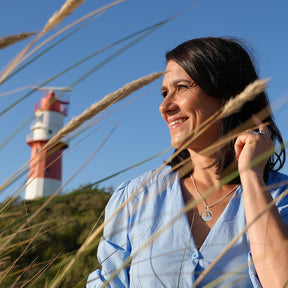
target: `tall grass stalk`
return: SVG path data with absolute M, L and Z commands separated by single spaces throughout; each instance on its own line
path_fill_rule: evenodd
M 123 99 L 128 96 L 132 93 L 149 84 L 163 75 L 163 72 L 156 72 L 138 79 L 131 82 L 127 84 L 123 87 L 112 93 L 107 95 L 103 99 L 96 103 L 92 105 L 80 115 L 73 119 L 62 129 L 51 139 L 48 142 L 43 149 L 47 151 L 58 143 L 65 137 L 72 132 L 81 126 L 85 121 L 89 120 L 115 103 Z M 28 166 L 32 159 L 26 163 L 15 173 L 0 186 L 0 191 L 4 189 L 5 186 L 17 176 L 24 168 Z
M 12 240 L 21 232 L 25 229 L 26 225 L 34 219 L 46 206 L 52 202 L 58 194 L 62 191 L 63 187 L 62 185 L 60 188 L 45 201 L 32 215 L 28 217 L 27 221 L 26 221 L 16 230 L 14 234 L 8 236 L 5 242 L 3 243 L 2 243 L 0 247 L 0 251 L 3 251 Z M 70 181 L 82 170 L 84 166 L 88 164 L 88 163 L 95 155 L 109 138 L 117 126 L 116 125 L 107 137 L 106 137 L 102 143 L 83 165 L 75 172 L 65 184 L 66 185 Z
M 25 248 L 23 251 L 14 262 L 10 264 L 10 265 L 6 270 L 4 275 L 0 275 L 2 276 L 0 279 L 0 285 L 13 267 L 14 267 L 21 257 L 23 257 L 29 248 L 29 247 L 38 236 L 40 234 L 42 227 L 46 225 L 46 223 L 43 223 L 41 228 L 32 238 L 29 242 L 29 243 Z M 2 249 L 0 249 L 1 253 L 3 253 Z
M 45 202 L 41 209 L 39 209 L 39 213 L 46 205 L 47 207 L 48 202 L 51 202 L 62 190 L 84 167 L 88 164 L 91 160 L 100 150 L 103 146 L 108 140 L 114 132 L 118 126 L 119 125 L 119 121 L 118 123 L 116 123 L 112 129 L 108 134 L 106 137 L 97 148 L 90 156 L 76 171 L 68 180 L 68 181 L 59 188 L 49 199 L 49 201 Z M 31 182 L 35 180 L 35 178 L 32 178 L 18 193 L 22 192 Z M 54 162 L 58 160 L 58 158 L 57 157 L 50 165 L 45 167 L 46 168 L 50 168 L 48 167 L 54 163 Z M 59 147 L 56 147 L 54 151 L 53 149 L 51 152 L 52 155 Z M 60 143 L 60 146 L 64 144 L 62 143 Z M 31 221 L 36 215 L 30 220 Z M 78 143 L 74 144 L 77 145 L 77 144 Z M 31 161 L 30 159 L 29 163 Z
M 77 252 L 75 257 L 72 257 L 72 259 L 65 268 L 64 272 L 57 277 L 55 281 L 53 281 L 50 287 L 58 287 L 62 280 L 65 275 L 69 270 L 75 262 L 78 257 L 79 259 L 80 254 L 83 254 L 78 252 L 81 250 L 79 249 Z M 71 180 L 82 170 L 95 155 L 101 149 L 108 139 L 110 137 L 117 127 L 119 123 L 117 123 L 109 134 L 104 140 L 95 152 L 90 156 L 88 160 L 85 161 L 85 162 L 70 179 Z M 54 193 L 53 196 L 54 198 L 56 195 L 56 194 L 60 189 Z
M 66 0 L 66 1 L 62 7 L 63 8 L 64 6 L 64 9 L 60 10 L 62 12 L 57 12 L 51 16 L 47 23 L 44 27 L 42 31 L 38 33 L 34 39 L 12 60 L 5 68 L 1 73 L 0 84 L 1 84 L 6 77 L 19 65 L 21 59 L 41 37 L 51 29 L 61 22 L 85 1 L 81 0 Z M 76 4 L 78 3 L 79 5 Z
M 46 24 L 43 29 L 43 33 L 45 33 L 47 32 L 56 26 L 60 23 L 68 16 L 74 12 L 74 10 L 75 10 L 85 2 L 85 0 L 66 0 L 66 1 L 62 6 L 59 11 L 56 11 L 50 18 Z
M 143 36 L 135 40 L 134 42 L 130 43 L 125 47 L 118 51 L 113 55 L 109 57 L 103 61 L 99 64 L 92 68 L 90 72 L 87 72 L 83 75 L 70 84 L 69 87 L 74 87 L 82 81 L 86 79 L 90 75 L 97 70 L 102 67 L 117 56 L 124 52 L 134 44 L 165 24 L 172 20 L 172 18 L 170 18 L 152 25 L 128 35 L 122 38 L 87 56 L 81 59 L 65 69 L 53 76 L 39 84 L 39 87 L 42 87 L 48 84 L 52 81 L 63 75 L 82 64 L 105 51 L 114 47 L 130 39 L 143 33 L 148 32 Z M 35 60 L 48 51 L 60 43 L 68 37 L 78 31 L 79 27 L 78 29 L 74 30 L 68 35 L 61 39 L 56 43 L 47 48 L 46 50 L 41 53 L 37 55 L 27 63 L 14 72 L 9 75 L 5 80 L 8 80 L 11 75 L 15 75 L 19 71 L 20 71 Z M 32 95 L 36 91 L 32 90 L 34 91 L 29 92 L 0 112 L 0 116 L 4 115 L 7 112 L 28 97 Z M 31 85 L 27 87 L 32 87 L 36 85 Z M 1 148 L 5 145 L 3 144 L 0 147 Z M 29 117 L 30 123 L 32 121 Z M 8 141 L 3 142 L 7 144 Z
M 98 16 L 102 15 L 103 12 L 114 6 L 123 2 L 128 1 L 126 0 L 118 0 L 114 2 L 113 2 L 102 7 L 93 11 L 82 17 L 78 19 L 72 23 L 61 29 L 48 38 L 46 39 L 40 44 L 28 53 L 27 54 L 24 58 L 23 56 L 23 61 L 24 61 L 38 50 L 58 36 L 68 30 L 82 22 L 98 14 Z
M 118 51 L 113 55 L 104 60 L 89 71 L 87 72 L 68 86 L 74 87 L 104 65 L 115 58 L 142 39 L 147 36 L 158 28 L 162 25 L 171 20 L 169 19 L 164 21 L 163 21 L 152 26 L 141 30 L 126 37 L 125 37 L 119 41 L 115 42 L 115 45 L 120 43 L 120 41 L 128 39 L 142 33 L 146 31 L 146 33 L 131 43 L 130 43 L 123 48 Z M 25 127 L 33 120 L 34 116 L 32 116 L 24 122 L 9 136 L 0 144 L 0 149 L 6 145 Z M 40 85 L 40 87 L 44 86 L 53 80 L 57 78 L 72 69 L 81 64 L 87 60 L 87 57 L 73 65 L 56 75 L 50 78 L 46 81 Z M 34 90 L 29 92 L 0 113 L 0 116 L 22 101 L 29 96 L 33 94 L 36 91 Z M 89 59 L 95 56 L 99 53 L 105 51 L 103 50 L 98 51 L 89 56 Z M 111 48 L 110 44 L 107 48 Z
M 51 36 L 36 47 L 26 55 L 22 57 L 18 64 L 15 68 L 2 82 L 2 84 L 9 80 L 14 76 L 20 72 L 42 56 L 44 55 L 53 48 L 57 46 L 70 37 L 83 28 L 97 17 L 101 15 L 97 15 L 93 18 L 91 19 L 87 19 L 90 20 L 83 23 L 83 24 L 78 26 L 67 34 L 62 37 L 40 52 L 32 57 L 29 61 L 24 62 L 30 56 L 36 53 L 36 51 L 43 47 L 46 44 L 53 40 L 56 36 L 56 35 Z M 31 88 L 40 84 L 34 84 L 34 85 L 27 86 Z M 39 81 L 39 83 L 45 82 L 43 81 Z M 10 92 L 6 93 L 5 94 L 7 95 Z M 2 95 L 4 94 L 0 94 L 0 98 Z M 61 34 L 60 32 L 59 35 Z
M 70 29 L 84 21 L 88 20 L 94 16 L 95 16 L 92 20 L 93 20 L 97 17 L 99 17 L 103 12 L 112 7 L 125 1 L 127 0 L 118 0 L 114 2 L 106 5 L 101 8 L 97 9 L 78 19 L 72 23 L 57 31 L 52 35 L 46 39 L 29 52 L 27 50 L 27 54 L 22 56 L 18 61 L 17 67 L 18 66 L 26 60 L 44 46 L 48 43 L 55 39 L 57 37 L 65 32 Z M 12 74 L 12 70 L 9 75 L 7 75 L 5 79 L 2 80 L 2 84 L 3 83 L 19 72 L 28 65 L 55 46 L 62 42 L 61 38 L 56 44 L 52 45 L 43 52 L 39 54 L 32 59 L 24 65 L 23 65 L 13 73 Z M 83 27 L 88 23 L 91 21 L 90 19 L 90 21 L 86 22 L 81 26 L 74 30 L 75 32 L 82 28 Z M 68 36 L 64 37 L 65 38 L 69 37 L 70 35 L 74 34 L 73 30 Z
M 89 120 L 108 108 L 112 105 L 122 100 L 126 97 L 132 93 L 149 84 L 155 80 L 160 78 L 163 74 L 163 72 L 156 72 L 138 79 L 131 82 L 114 92 L 106 96 L 98 102 L 92 105 L 80 115 L 74 118 L 62 129 L 45 145 L 43 149 L 48 149 L 52 147 L 59 142 L 64 138 L 70 133 L 82 125 L 85 121 Z
M 41 38 L 50 30 L 60 23 L 69 15 L 73 13 L 75 9 L 82 5 L 85 0 L 67 0 L 63 5 L 60 10 L 54 13 L 47 22 L 42 31 L 38 33 L 36 37 L 5 67 L 0 74 L 0 85 L 4 81 L 7 76 L 20 64 L 24 61 L 20 61 L 24 56 L 33 46 L 37 41 Z M 79 18 L 80 22 L 95 14 L 105 10 L 119 3 L 126 1 L 127 0 L 119 0 L 114 3 L 107 5 L 102 9 L 99 9 L 91 13 L 80 19 Z M 66 30 L 75 25 L 79 23 L 77 20 L 76 22 L 67 28 L 62 30 L 62 34 Z M 50 40 L 54 38 L 53 36 Z
M 24 33 L 14 35 L 10 35 L 5 37 L 0 37 L 0 49 L 3 49 L 7 47 L 20 41 L 26 40 L 28 38 L 36 34 L 36 32 L 22 32 Z

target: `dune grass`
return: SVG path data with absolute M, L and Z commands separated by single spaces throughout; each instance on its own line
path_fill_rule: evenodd
M 49 239 L 45 237 L 59 228 L 64 229 L 69 226 L 62 215 L 63 221 L 57 224 L 44 213 L 49 213 L 51 207 L 57 206 L 66 196 L 59 195 L 63 188 L 99 151 L 111 134 L 117 129 L 117 124 L 113 129 L 103 141 L 83 163 L 63 186 L 50 197 L 29 203 L 17 203 L 17 196 L 30 184 L 23 184 L 14 196 L 2 203 L 0 214 L 0 231 L 1 235 L 0 248 L 1 253 L 0 262 L 0 285 L 10 285 L 2 287 L 39 287 L 39 283 L 47 288 L 72 287 L 70 281 L 77 268 L 77 264 L 85 258 L 91 251 L 95 251 L 105 225 L 131 201 L 142 187 L 138 188 L 125 203 L 119 207 L 109 219 L 103 222 L 103 209 L 109 197 L 108 193 L 101 195 L 104 201 L 97 219 L 93 219 L 94 224 L 78 244 L 77 248 L 67 251 L 61 251 L 48 260 L 38 261 L 37 257 L 30 260 L 25 269 L 18 269 L 18 264 L 26 259 L 35 246 L 44 244 L 44 249 L 49 250 Z M 55 28 L 86 1 L 80 0 L 67 0 L 60 9 L 54 13 L 40 32 L 25 32 L 21 34 L 8 36 L 0 39 L 0 50 L 35 35 L 37 36 L 21 50 L 1 72 L 0 83 L 7 81 L 39 58 L 47 51 L 61 44 L 66 38 L 65 36 L 42 52 L 36 55 L 37 51 L 63 32 L 117 4 L 124 2 L 124 0 L 118 1 L 92 12 L 64 28 L 60 29 L 52 36 L 33 48 L 36 43 L 49 31 Z M 95 103 L 81 114 L 76 116 L 45 145 L 44 149 L 59 148 L 58 144 L 64 142 L 74 133 L 78 131 L 73 137 L 79 137 L 82 125 L 101 113 L 109 107 L 162 76 L 164 72 L 155 72 L 131 82 Z M 98 69 L 102 65 L 106 64 L 117 56 L 161 26 L 169 22 L 172 17 L 121 39 L 86 57 L 39 85 L 43 86 L 104 51 L 136 36 L 138 37 L 123 48 L 118 50 L 113 56 L 105 59 L 79 78 L 72 82 L 70 86 L 75 86 Z M 213 122 L 236 112 L 248 101 L 266 89 L 267 80 L 258 80 L 251 84 L 241 93 L 227 104 L 200 127 L 186 138 L 192 141 L 198 138 Z M 186 206 L 172 221 L 160 229 L 132 255 L 116 270 L 103 287 L 108 286 L 110 281 L 117 275 L 122 268 L 130 265 L 134 257 L 151 244 L 160 235 L 188 211 L 196 206 L 202 198 Z M 252 225 L 278 201 L 280 197 L 284 197 L 288 192 L 288 190 L 267 206 L 257 218 L 235 237 L 203 273 L 196 279 L 195 288 L 221 258 L 248 229 Z M 89 194 L 101 182 L 150 160 L 149 158 L 96 182 L 82 187 L 74 195 Z M 213 146 L 205 148 L 205 153 L 213 153 L 220 147 L 233 139 L 247 127 L 244 125 L 222 139 Z M 30 161 L 25 164 L 0 186 L 0 192 L 5 190 L 14 180 L 28 173 L 27 172 Z M 73 280 L 73 287 L 84 287 L 89 273 L 99 265 L 94 254 L 95 260 L 95 266 L 91 267 L 81 279 Z M 1 148 L 9 143 L 12 136 L 18 134 L 21 129 L 31 122 L 33 116 L 30 117 L 11 135 L 2 142 Z M 33 93 L 33 91 L 28 93 L 8 107 L 2 110 L 0 117 L 19 104 Z M 225 185 L 238 176 L 238 171 L 232 171 L 221 181 L 220 186 Z M 215 287 L 230 275 L 222 275 L 208 287 Z M 250 164 L 254 165 L 274 152 L 270 150 Z M 212 187 L 202 195 L 204 199 L 220 187 Z M 183 149 L 179 149 L 177 153 L 160 166 L 155 173 L 175 157 Z M 185 174 L 192 168 L 184 163 L 180 163 Z M 260 119 L 265 119 L 268 111 L 261 111 L 258 115 Z M 16 250 L 21 252 L 11 262 L 11 257 Z M 165 151 L 161 151 L 152 158 L 173 149 L 168 146 Z M 78 27 L 71 32 L 70 36 L 79 31 Z M 41 219 L 41 223 L 34 223 L 35 219 Z M 246 268 L 240 267 L 236 273 Z M 27 61 L 30 56 L 35 57 Z M 28 273 L 33 270 L 33 275 Z

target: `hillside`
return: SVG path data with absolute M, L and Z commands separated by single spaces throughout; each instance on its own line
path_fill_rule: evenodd
M 0 223 L 1 238 L 0 275 L 1 288 L 16 287 L 46 287 L 63 267 L 66 261 L 73 257 L 91 231 L 97 227 L 103 222 L 103 211 L 105 206 L 111 195 L 111 189 L 80 189 L 69 194 L 58 196 L 50 203 L 43 208 L 42 205 L 47 203 L 47 199 L 44 199 L 26 202 L 20 202 L 9 206 L 5 203 L 1 204 Z M 85 287 L 85 282 L 88 275 L 98 265 L 96 254 L 97 246 L 101 235 L 99 235 L 92 247 L 86 250 L 83 256 L 78 259 L 63 281 L 60 287 Z M 21 230 L 13 239 L 9 238 L 18 230 Z M 38 209 L 40 209 L 40 213 L 34 214 Z M 27 220 L 33 215 L 34 219 Z

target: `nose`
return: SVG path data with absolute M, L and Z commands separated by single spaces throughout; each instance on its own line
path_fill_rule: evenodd
M 162 102 L 159 107 L 159 110 L 161 114 L 166 114 L 170 112 L 170 113 L 176 111 L 178 108 L 178 106 L 173 99 L 173 96 L 171 95 L 167 95 Z

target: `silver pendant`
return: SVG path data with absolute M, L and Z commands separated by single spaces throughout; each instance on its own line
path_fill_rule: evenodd
M 201 214 L 201 217 L 203 221 L 208 222 L 212 220 L 213 216 L 212 210 L 211 212 L 207 207 Z

